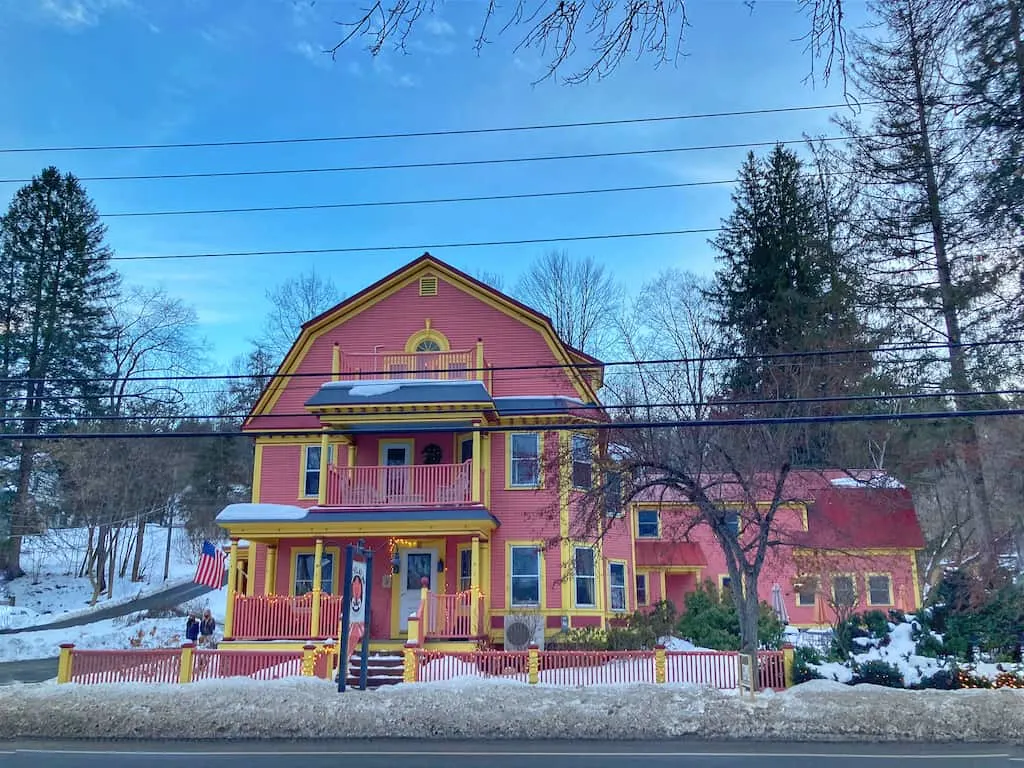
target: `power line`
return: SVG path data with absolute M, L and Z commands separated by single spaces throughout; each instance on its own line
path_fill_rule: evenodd
M 925 392 L 798 397 L 793 398 L 705 401 L 685 401 L 627 404 L 616 403 L 604 404 L 572 404 L 571 411 L 594 412 L 632 410 L 650 410 L 699 407 L 718 408 L 831 404 L 963 398 L 1004 397 L 1024 395 L 1024 389 L 993 390 L 960 392 Z M 63 423 L 156 422 L 226 421 L 246 419 L 250 414 L 172 415 L 133 416 L 127 415 L 5 417 L 0 422 Z M 527 416 L 564 414 L 566 409 L 517 409 L 513 408 L 503 409 L 502 416 Z M 268 419 L 307 417 L 313 415 L 308 412 L 262 414 L 257 418 Z M 481 409 L 456 408 L 444 411 L 445 416 L 477 414 Z M 423 416 L 423 411 L 400 409 L 388 411 L 387 416 Z
M 701 429 L 727 427 L 766 426 L 793 424 L 808 424 L 966 419 L 989 417 L 1024 416 L 1024 409 L 1009 408 L 958 411 L 914 412 L 898 414 L 847 414 L 822 416 L 765 417 L 701 420 L 681 420 L 614 422 L 588 427 L 606 430 L 679 429 Z M 73 433 L 56 433 L 47 435 L 0 433 L 0 440 L 31 440 L 38 441 L 80 439 L 219 438 L 251 438 L 263 436 L 290 437 L 308 437 L 313 434 L 346 435 L 345 430 L 259 430 L 231 432 Z M 447 427 L 438 425 L 427 427 L 409 427 L 404 434 L 449 434 L 466 433 L 466 427 Z M 471 430 L 483 433 L 500 433 L 522 431 L 522 425 L 473 426 Z M 581 428 L 580 423 L 565 424 L 537 425 L 541 432 L 578 432 Z
M 137 144 L 0 148 L 0 153 L 11 154 L 15 153 L 113 151 L 279 145 L 415 138 L 488 134 L 574 128 L 645 124 L 713 118 L 750 116 L 845 108 L 850 104 L 825 104 L 690 114 L 543 124 L 530 124 L 515 126 L 463 129 L 443 129 L 439 130 L 312 137 L 296 137 L 272 139 L 232 140 L 218 140 L 195 142 Z M 881 102 L 863 102 L 866 107 Z
M 594 363 L 579 362 L 567 363 L 539 363 L 477 367 L 432 369 L 431 374 L 453 373 L 462 376 L 470 373 L 551 370 L 591 370 L 597 368 L 632 366 L 641 367 L 698 363 L 814 358 L 847 355 L 858 355 L 900 353 L 936 349 L 963 349 L 1024 344 L 1022 337 L 953 343 L 943 342 L 922 342 L 866 347 L 771 352 L 754 354 L 736 354 L 650 359 L 617 360 Z M 132 377 L 131 382 L 263 380 L 268 381 L 301 378 L 329 378 L 334 375 L 333 371 L 302 372 L 262 374 L 187 374 Z M 112 376 L 71 378 L 34 377 L 0 377 L 0 382 L 75 384 L 120 381 L 122 377 Z M 365 384 L 373 376 L 394 376 L 395 370 L 358 371 Z M 441 384 L 451 380 L 437 379 Z M 399 353 L 404 356 L 416 353 Z M 356 372 L 345 372 L 350 376 Z

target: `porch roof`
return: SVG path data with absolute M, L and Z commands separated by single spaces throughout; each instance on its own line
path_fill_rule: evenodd
M 641 567 L 653 567 L 657 568 L 676 567 L 703 567 L 707 565 L 707 559 L 699 543 L 689 542 L 655 541 L 636 541 L 636 566 Z
M 327 406 L 357 406 L 432 403 L 492 403 L 491 396 L 483 383 L 475 380 L 396 379 L 392 380 L 334 381 L 325 383 L 306 403 L 306 407 Z
M 393 509 L 382 510 L 364 509 L 340 511 L 335 508 L 312 507 L 307 508 L 285 505 L 253 503 L 241 503 L 227 506 L 216 517 L 217 522 L 223 524 L 270 523 L 305 524 L 328 523 L 441 523 L 445 522 L 480 523 L 488 527 L 497 527 L 500 522 L 484 507 L 453 509 L 417 509 L 413 510 Z

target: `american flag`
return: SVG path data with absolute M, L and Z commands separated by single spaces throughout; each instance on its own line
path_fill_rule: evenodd
M 220 589 L 223 585 L 226 556 L 224 552 L 208 541 L 204 540 L 194 581 L 196 583 L 205 585 L 213 589 Z

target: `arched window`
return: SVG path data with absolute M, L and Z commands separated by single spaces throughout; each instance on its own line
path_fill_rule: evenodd
M 421 352 L 441 352 L 441 347 L 437 341 L 431 338 L 420 340 L 416 345 L 414 351 L 418 353 Z

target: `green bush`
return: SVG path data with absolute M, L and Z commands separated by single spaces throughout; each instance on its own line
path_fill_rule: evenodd
M 905 688 L 901 671 L 893 665 L 880 660 L 872 660 L 863 663 L 854 665 L 851 685 L 870 684 L 893 688 Z
M 1024 626 L 1024 585 L 1010 584 L 985 595 L 983 601 L 973 607 L 955 611 L 946 606 L 934 610 L 932 615 L 940 618 L 945 631 L 943 644 L 946 652 L 962 659 L 968 658 L 973 638 L 981 649 L 992 655 L 996 661 L 1013 661 L 1018 651 L 1019 641 L 1018 631 Z M 963 604 L 963 598 L 958 597 L 957 607 Z
M 545 645 L 549 650 L 586 651 L 607 650 L 609 646 L 608 632 L 598 627 L 584 627 L 580 628 L 574 628 L 557 636 Z
M 824 679 L 822 675 L 810 666 L 820 664 L 821 660 L 820 656 L 815 649 L 808 647 L 797 647 L 794 652 L 793 681 L 795 685 L 803 683 L 813 679 Z
M 873 610 L 864 613 L 861 618 L 861 623 L 870 638 L 884 641 L 888 640 L 890 630 L 888 617 L 881 610 Z
M 728 591 L 723 594 L 709 581 L 685 597 L 685 609 L 677 625 L 678 634 L 698 646 L 718 650 L 740 650 L 740 626 L 737 610 Z M 777 649 L 781 644 L 783 626 L 769 605 L 761 602 L 758 626 L 758 640 L 760 645 Z
M 672 602 L 664 600 L 654 604 L 646 611 L 637 611 L 628 618 L 627 628 L 637 634 L 638 649 L 651 649 L 657 644 L 659 640 L 672 635 L 676 628 L 678 618 L 676 609 Z
M 954 690 L 959 688 L 958 670 L 954 668 L 952 669 L 943 669 L 938 671 L 932 675 L 923 677 L 920 682 L 910 687 L 917 690 L 933 689 L 938 690 Z

